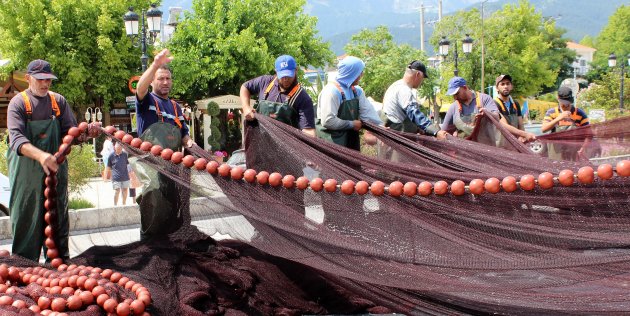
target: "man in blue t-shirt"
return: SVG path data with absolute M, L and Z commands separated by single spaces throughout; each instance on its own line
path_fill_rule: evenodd
M 289 55 L 282 55 L 276 59 L 275 66 L 276 75 L 265 75 L 254 78 L 242 84 L 240 91 L 240 97 L 243 108 L 243 114 L 245 118 L 250 121 L 254 119 L 254 112 L 258 111 L 260 113 L 300 129 L 306 134 L 315 138 L 315 127 L 314 108 L 312 100 L 304 88 L 301 87 L 297 79 L 297 64 L 294 58 Z M 257 108 L 255 111 L 250 104 L 251 95 L 257 95 Z
M 122 192 L 122 205 L 125 205 L 130 185 L 128 170 L 128 154 L 122 151 L 122 146 L 117 142 L 114 146 L 114 152 L 108 157 L 106 170 L 107 178 L 111 177 L 113 189 L 115 190 L 114 201 L 114 205 L 117 205 L 120 193 Z
M 182 147 L 188 148 L 194 145 L 180 107 L 175 101 L 169 98 L 173 83 L 171 71 L 167 65 L 173 60 L 167 48 L 156 54 L 153 62 L 142 75 L 138 82 L 136 94 L 136 105 L 138 129 L 138 134 L 141 139 L 174 151 L 181 151 Z M 190 223 L 189 206 L 189 189 L 161 173 L 153 166 L 144 163 L 144 158 L 132 163 L 136 174 L 146 186 L 142 194 L 137 198 L 141 215 L 141 240 L 146 240 L 163 237 L 177 230 L 184 225 Z M 191 176 L 187 169 L 177 169 L 179 179 L 187 179 Z M 149 93 L 149 86 L 153 88 Z

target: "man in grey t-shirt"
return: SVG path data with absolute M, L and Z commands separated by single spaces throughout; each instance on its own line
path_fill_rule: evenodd
M 416 60 L 411 62 L 406 68 L 403 78 L 393 83 L 386 91 L 383 102 L 383 112 L 386 116 L 385 121 L 385 126 L 400 131 L 415 133 L 421 130 L 428 135 L 435 136 L 439 139 L 445 139 L 447 133 L 432 125 L 432 122 L 421 112 L 417 97 L 417 89 L 428 76 L 425 65 Z

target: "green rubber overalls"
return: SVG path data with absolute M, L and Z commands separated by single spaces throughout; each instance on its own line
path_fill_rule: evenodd
M 577 161 L 577 151 L 580 149 L 581 145 L 572 144 L 566 143 L 548 143 L 548 158 L 556 160 L 562 160 Z M 573 129 L 577 127 L 574 118 L 577 114 L 577 108 L 576 106 L 572 112 L 571 110 L 571 118 L 569 119 L 560 121 L 556 126 L 552 128 L 551 132 L 559 132 L 568 130 Z M 556 118 L 562 111 L 556 106 L 555 110 Z
M 519 129 L 518 115 L 520 111 L 515 101 L 509 96 L 511 107 L 507 108 L 504 102 L 498 96 L 494 99 L 498 106 L 501 114 L 505 117 L 507 122 L 512 126 Z M 504 137 L 498 133 L 496 134 L 499 138 L 498 147 L 506 147 L 506 141 Z
M 285 102 L 283 103 L 267 100 L 267 98 L 276 81 L 276 77 L 275 76 L 266 89 L 264 98 L 258 100 L 254 106 L 255 110 L 263 115 L 271 117 L 286 124 L 290 125 L 296 128 L 299 128 L 299 117 L 298 113 L 294 108 L 294 103 L 302 89 L 300 85 L 296 84 L 294 88 L 290 91 Z
M 481 97 L 479 93 L 475 93 L 475 100 L 476 106 L 474 112 L 468 115 L 463 115 L 461 114 L 463 110 L 460 102 L 456 100 L 458 107 L 453 116 L 453 122 L 457 129 L 457 136 L 461 138 L 466 138 L 470 136 L 475 128 L 474 123 L 476 114 L 478 114 L 481 107 Z M 496 146 L 496 131 L 493 125 L 488 124 L 479 127 L 481 128 L 477 137 L 478 142 L 493 146 Z
M 46 176 L 39 162 L 27 157 L 19 155 L 11 149 L 7 153 L 11 191 L 9 211 L 13 230 L 13 241 L 12 252 L 21 256 L 37 262 L 43 245 L 44 249 L 44 256 L 46 256 L 45 237 L 44 230 L 47 225 L 44 220 L 45 209 L 44 204 L 45 199 L 44 192 L 45 187 L 44 180 Z M 53 154 L 57 152 L 61 141 L 61 125 L 59 119 L 61 114 L 53 93 L 49 91 L 53 112 L 51 119 L 31 121 L 32 109 L 30 100 L 26 92 L 21 92 L 24 102 L 27 115 L 26 130 L 26 136 L 32 145 L 43 151 Z M 68 179 L 68 164 L 65 160 L 59 167 L 56 174 L 57 178 L 57 219 L 56 224 L 52 225 L 54 230 L 54 240 L 58 250 L 60 258 L 69 258 L 68 241 L 69 224 L 68 219 L 68 195 L 67 191 Z
M 132 159 L 136 174 L 145 186 L 142 193 L 138 198 L 139 207 L 141 215 L 141 241 L 157 236 L 164 236 L 179 229 L 186 221 L 190 221 L 190 217 L 182 212 L 188 210 L 189 197 L 183 187 L 158 171 L 155 166 L 145 163 L 141 157 Z M 164 149 L 169 148 L 175 151 L 180 151 L 182 146 L 181 128 L 182 124 L 177 117 L 177 104 L 171 99 L 176 117 L 175 122 L 177 126 L 164 121 L 164 119 L 159 107 L 159 102 L 154 98 L 156 110 L 159 120 L 148 127 L 140 137 L 144 141 L 150 142 L 154 145 L 160 145 Z M 175 170 L 166 170 L 172 172 L 181 172 L 180 167 Z M 152 97 L 149 93 L 146 97 Z M 182 178 L 182 174 L 177 174 Z
M 359 132 L 352 129 L 348 130 L 330 130 L 323 127 L 320 121 L 316 126 L 318 137 L 333 142 L 337 144 L 351 149 L 360 150 L 360 137 Z M 359 119 L 359 100 L 355 88 L 351 87 L 355 98 L 346 101 L 345 95 L 339 84 L 335 82 L 337 88 L 341 94 L 342 100 L 337 115 L 338 118 L 342 120 L 349 120 L 353 121 Z

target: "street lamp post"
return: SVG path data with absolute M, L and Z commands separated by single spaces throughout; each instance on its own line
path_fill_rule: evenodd
M 89 107 L 86 109 L 85 116 L 86 122 L 89 123 L 101 122 L 102 120 L 102 113 L 100 108 L 95 108 Z M 93 138 L 93 146 L 96 154 L 96 138 Z
M 620 111 L 623 111 L 624 105 L 624 88 L 625 66 L 625 62 L 621 62 L 620 70 L 621 72 L 620 80 L 621 84 L 620 89 L 620 98 L 619 107 Z M 617 58 L 615 54 L 611 53 L 608 58 L 608 64 L 611 68 L 616 66 L 617 62 Z M 630 54 L 629 54 L 625 57 L 627 57 L 627 61 L 629 66 L 630 66 Z
M 439 53 L 445 60 L 449 50 L 450 42 L 444 35 L 439 42 Z M 472 51 L 472 47 L 473 39 L 467 33 L 465 38 L 462 41 L 462 48 L 463 52 L 467 55 Z M 458 77 L 458 58 L 459 60 L 458 52 L 458 48 L 457 41 L 456 39 L 454 45 L 455 49 L 453 59 L 455 63 L 454 75 Z
M 133 7 L 129 7 L 129 11 L 123 16 L 127 36 L 130 37 L 134 46 L 140 45 L 142 52 L 141 60 L 142 64 L 142 73 L 147 69 L 147 63 L 148 59 L 147 52 L 147 45 L 151 45 L 155 43 L 161 29 L 161 24 L 162 12 L 158 9 L 157 9 L 155 4 L 151 4 L 151 7 L 147 10 L 142 12 L 142 32 L 139 37 L 138 29 L 139 15 L 133 11 Z M 138 38 L 138 42 L 134 41 Z M 147 30 L 148 32 L 148 38 L 147 35 Z

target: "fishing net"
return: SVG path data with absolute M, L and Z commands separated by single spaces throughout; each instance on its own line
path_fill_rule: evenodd
M 541 144 L 574 144 L 587 137 L 601 148 L 598 159 L 605 155 L 607 160 L 554 160 L 530 151 L 490 117 L 480 117 L 477 126 L 494 126 L 502 147 L 484 145 L 474 141 L 450 137 L 444 141 L 422 135 L 401 133 L 366 123 L 364 127 L 378 138 L 377 153 L 370 156 L 317 139 L 262 115 L 246 125 L 245 136 L 247 171 L 209 162 L 212 155 L 195 146 L 181 162 L 163 159 L 160 152 L 149 153 L 124 143 L 129 155 L 175 182 L 179 191 L 190 191 L 190 203 L 177 203 L 185 209 L 156 208 L 154 212 L 183 212 L 185 220 L 177 231 L 161 238 L 119 246 L 102 245 L 92 247 L 68 263 L 118 271 L 151 291 L 152 303 L 146 308 L 151 314 L 170 315 L 228 314 L 233 315 L 274 315 L 379 313 L 430 314 L 598 314 L 629 311 L 630 261 L 629 164 L 622 155 L 628 150 L 627 118 L 539 137 Z M 14 266 L 26 267 L 35 264 L 14 256 L 0 260 Z M 133 291 L 110 291 L 120 301 L 133 296 Z M 80 313 L 93 315 L 103 312 L 94 304 Z M 219 233 L 239 240 L 215 241 L 211 236 Z M 18 312 L 12 307 L 0 306 L 2 313 Z M 188 199 L 188 194 L 177 194 L 177 198 Z

